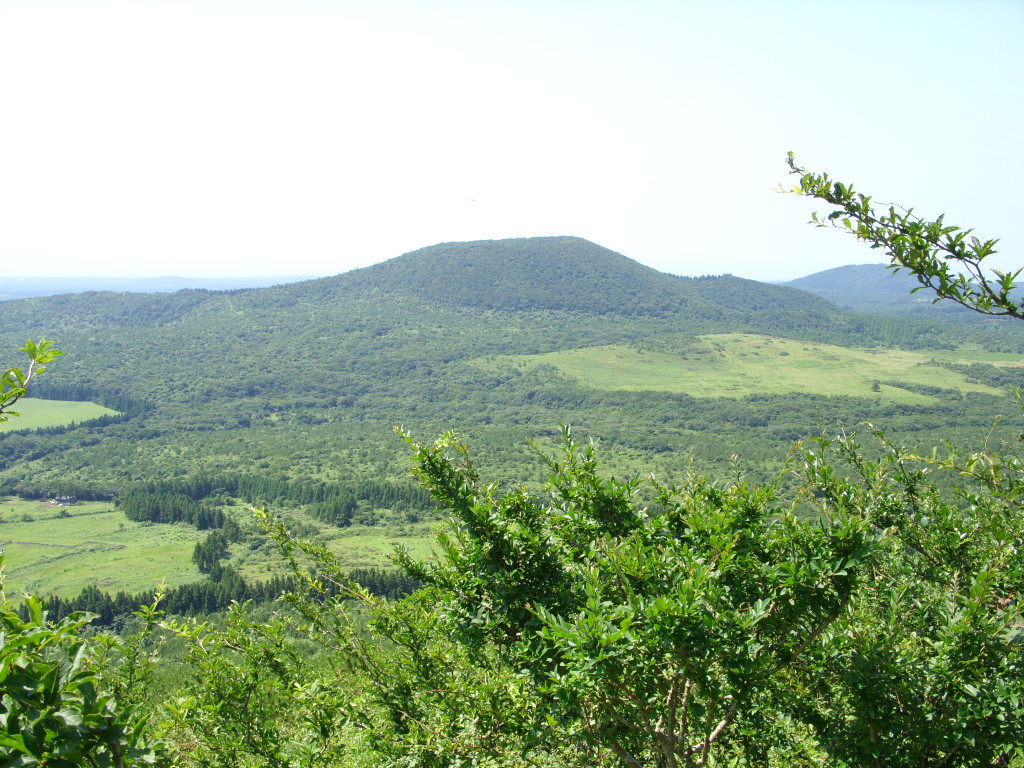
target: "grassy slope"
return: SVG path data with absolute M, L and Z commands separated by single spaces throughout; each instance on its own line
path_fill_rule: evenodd
M 511 364 L 525 369 L 546 363 L 594 388 L 606 390 L 651 390 L 683 393 L 698 397 L 740 397 L 756 394 L 802 393 L 870 397 L 896 403 L 927 404 L 935 399 L 900 387 L 899 383 L 999 395 L 999 390 L 970 380 L 964 375 L 928 364 L 933 358 L 965 363 L 982 361 L 998 365 L 1024 366 L 1021 356 L 976 351 L 912 352 L 900 350 L 863 350 L 749 334 L 715 334 L 700 337 L 702 342 L 675 353 L 635 346 L 613 345 L 528 356 L 505 356 L 481 362 L 488 367 Z
M 44 400 L 36 398 L 25 398 L 17 403 L 16 410 L 22 415 L 18 418 L 9 422 L 0 423 L 0 431 L 8 431 L 32 429 L 66 425 L 76 422 L 80 422 L 108 415 L 116 415 L 117 411 L 89 402 L 53 400 Z
M 434 541 L 433 524 L 424 523 L 404 526 L 399 529 L 386 529 L 358 526 L 342 528 L 321 524 L 303 517 L 303 523 L 320 528 L 321 534 L 316 538 L 338 556 L 339 562 L 347 568 L 365 568 L 369 567 L 386 568 L 392 566 L 390 556 L 401 546 L 418 558 L 429 556 Z M 257 537 L 258 548 L 243 543 L 232 545 L 229 558 L 224 562 L 233 566 L 247 581 L 261 581 L 275 575 L 289 575 L 287 565 L 269 541 Z

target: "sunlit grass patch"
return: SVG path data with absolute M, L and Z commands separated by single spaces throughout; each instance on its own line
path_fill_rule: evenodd
M 699 397 L 741 397 L 754 394 L 784 394 L 788 393 L 859 396 L 906 404 L 930 403 L 934 398 L 904 387 L 935 387 L 960 391 L 1000 394 L 998 390 L 935 364 L 939 360 L 964 363 L 977 362 L 1005 365 L 1022 365 L 1020 356 L 992 354 L 980 349 L 951 352 L 858 349 L 751 334 L 714 334 L 688 340 L 685 344 L 644 347 L 621 345 L 592 347 L 537 355 L 509 356 L 481 361 L 482 365 L 511 365 L 524 369 L 546 364 L 594 388 L 608 390 L 647 390 L 677 392 Z
M 0 423 L 0 431 L 9 431 L 61 426 L 109 415 L 118 415 L 116 411 L 91 402 L 77 401 L 50 400 L 35 398 L 25 398 L 18 401 L 14 408 L 20 415 L 7 422 Z
M 5 549 L 6 581 L 9 594 L 25 591 L 41 594 L 57 594 L 63 597 L 75 596 L 85 587 L 94 585 L 112 594 L 122 590 L 133 594 L 154 591 L 163 580 L 171 587 L 201 578 L 191 558 L 194 545 L 206 534 L 190 526 L 143 524 L 130 521 L 109 502 L 84 502 L 68 507 L 51 507 L 49 503 L 8 498 L 0 501 L 0 543 Z

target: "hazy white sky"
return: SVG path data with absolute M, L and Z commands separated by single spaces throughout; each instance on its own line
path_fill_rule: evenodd
M 362 0 L 130 0 L 123 2 L 0 0 L 0 275 L 156 275 L 335 274 L 442 241 L 549 235 L 581 236 L 664 271 L 685 275 L 729 273 L 760 279 L 788 279 L 844 264 L 883 260 L 851 237 L 806 226 L 812 203 L 773 192 L 790 149 L 805 166 L 828 171 L 883 200 L 907 204 L 1002 240 L 999 266 L 1024 265 L 1024 194 L 1024 3 L 1014 0 L 810 2 L 643 0 Z

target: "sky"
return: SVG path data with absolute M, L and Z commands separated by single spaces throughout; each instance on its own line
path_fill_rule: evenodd
M 1024 266 L 1024 139 L 1024 2 L 1017 0 L 754 1 L 618 0 L 361 0 L 132 0 L 124 2 L 0 0 L 0 275 L 205 276 L 301 274 L 329 276 L 440 242 L 554 235 L 580 236 L 665 272 L 687 276 L 729 273 L 760 280 L 786 280 L 846 264 L 884 261 L 884 255 L 840 233 L 807 226 L 815 202 L 773 191 L 786 177 L 786 153 L 883 201 L 903 204 L 1001 241 L 994 267 Z

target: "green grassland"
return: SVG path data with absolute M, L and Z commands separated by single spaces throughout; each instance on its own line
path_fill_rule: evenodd
M 355 525 L 343 528 L 319 522 L 301 514 L 285 515 L 286 526 L 289 519 L 300 521 L 302 536 L 319 542 L 335 554 L 345 568 L 392 568 L 390 556 L 400 547 L 407 549 L 415 558 L 429 557 L 435 536 L 434 531 L 435 523 L 418 523 L 386 528 Z M 269 538 L 257 532 L 244 541 L 231 546 L 229 559 L 224 562 L 233 566 L 246 581 L 261 581 L 276 575 L 288 575 L 288 567 Z
M 5 579 L 9 593 L 29 592 L 72 597 L 91 585 L 111 594 L 121 591 L 136 594 L 155 591 L 162 581 L 169 587 L 204 579 L 191 560 L 194 546 L 209 533 L 187 525 L 144 524 L 130 521 L 108 502 L 85 502 L 64 508 L 51 507 L 49 503 L 8 497 L 0 499 L 0 544 L 5 550 Z M 347 568 L 390 567 L 389 555 L 402 545 L 417 557 L 429 556 L 433 536 L 431 523 L 409 524 L 386 530 L 364 526 L 341 528 L 315 522 L 303 514 L 288 515 L 301 526 L 302 531 L 331 549 Z M 287 573 L 287 565 L 269 539 L 255 531 L 242 542 L 231 545 L 229 563 L 247 580 L 258 581 Z M 231 513 L 243 521 L 243 527 L 254 528 L 248 510 L 236 506 Z
M 963 363 L 982 362 L 994 365 L 1023 366 L 1024 362 L 1020 355 L 993 353 L 980 349 L 936 352 L 889 349 L 858 349 L 751 334 L 732 333 L 709 335 L 643 346 L 612 345 L 533 355 L 491 357 L 477 362 L 484 367 L 513 366 L 523 371 L 546 364 L 594 388 L 605 390 L 650 390 L 682 393 L 697 397 L 741 397 L 749 395 L 797 393 L 870 397 L 901 404 L 924 404 L 934 401 L 930 396 L 906 389 L 922 386 L 999 395 L 998 389 L 974 381 L 962 374 L 934 365 L 935 361 Z
M 0 423 L 0 431 L 23 430 L 67 425 L 76 422 L 81 422 L 109 415 L 118 415 L 116 411 L 91 402 L 40 399 L 36 398 L 25 398 L 17 402 L 15 410 L 20 413 L 20 417 L 9 422 Z
M 25 591 L 69 597 L 76 595 L 86 586 L 94 585 L 112 594 L 122 590 L 134 593 L 154 590 L 163 579 L 171 587 L 201 578 L 191 559 L 193 547 L 205 534 L 190 526 L 141 524 L 128 520 L 108 502 L 85 502 L 65 508 L 53 508 L 48 502 L 29 501 L 8 497 L 0 501 L 0 543 L 5 548 L 6 582 L 10 593 Z

